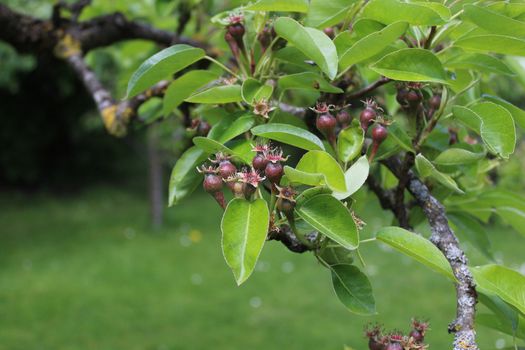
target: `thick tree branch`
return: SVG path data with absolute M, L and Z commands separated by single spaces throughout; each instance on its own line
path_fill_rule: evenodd
M 475 317 L 477 298 L 474 281 L 468 267 L 468 260 L 465 254 L 459 246 L 459 243 L 454 233 L 449 226 L 444 207 L 430 192 L 426 185 L 414 175 L 413 171 L 408 171 L 405 176 L 402 162 L 397 158 L 391 158 L 383 162 L 399 179 L 402 175 L 407 177 L 407 188 L 417 201 L 419 206 L 423 209 L 425 215 L 430 225 L 432 233 L 430 239 L 443 253 L 451 265 L 454 274 L 457 280 L 456 285 L 456 291 L 457 307 L 456 318 L 449 326 L 449 332 L 455 333 L 454 350 L 478 350 L 475 337 L 474 321 Z
M 149 89 L 129 100 L 116 103 L 109 90 L 104 87 L 83 59 L 83 55 L 90 50 L 109 45 L 125 40 L 134 39 L 141 39 L 153 41 L 163 46 L 167 46 L 177 43 L 185 43 L 207 49 L 205 44 L 188 39 L 171 32 L 160 30 L 139 22 L 129 20 L 120 13 L 100 16 L 84 22 L 77 23 L 76 19 L 83 7 L 89 4 L 89 0 L 81 0 L 71 5 L 66 5 L 59 3 L 55 6 L 52 20 L 43 20 L 13 11 L 5 5 L 0 4 L 0 39 L 7 42 L 20 52 L 35 54 L 53 54 L 65 60 L 73 69 L 92 97 L 100 113 L 107 130 L 113 135 L 120 136 L 125 134 L 130 120 L 137 115 L 138 108 L 151 97 L 163 95 L 167 82 L 161 82 Z M 73 16 L 73 20 L 60 18 L 61 8 L 68 8 Z M 208 55 L 215 55 L 209 51 Z

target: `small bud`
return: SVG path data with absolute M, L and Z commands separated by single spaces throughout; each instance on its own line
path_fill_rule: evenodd
M 323 28 L 323 32 L 331 39 L 334 39 L 335 35 L 335 31 L 334 31 L 333 27 L 328 27 L 324 29 Z
M 441 104 L 441 96 L 436 94 L 432 96 L 429 101 L 429 105 L 432 109 L 437 110 L 440 108 Z

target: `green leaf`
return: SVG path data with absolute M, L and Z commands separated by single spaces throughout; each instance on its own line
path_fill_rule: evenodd
M 167 48 L 159 52 L 148 59 L 134 72 L 128 83 L 127 92 L 127 98 L 131 98 L 141 92 L 163 79 L 168 78 L 173 74 L 187 67 L 205 56 L 205 51 L 199 48 L 195 48 L 184 44 L 179 44 Z
M 414 152 L 414 150 L 411 139 L 406 132 L 399 124 L 400 123 L 392 123 L 389 127 L 389 134 L 397 143 L 401 148 L 407 151 Z
M 466 4 L 464 7 L 464 18 L 482 28 L 493 34 L 499 34 L 513 36 L 521 36 L 525 35 L 525 22 L 519 21 L 492 11 L 484 7 L 470 4 Z
M 470 69 L 475 71 L 479 71 L 487 73 L 492 73 L 506 75 L 514 75 L 514 72 L 501 60 L 489 55 L 480 53 L 462 53 L 448 60 L 444 64 L 444 66 L 449 68 L 464 69 Z
M 314 174 L 324 174 L 325 182 L 333 191 L 344 192 L 347 190 L 343 171 L 338 163 L 331 155 L 324 151 L 313 150 L 308 152 L 301 158 L 296 167 L 298 171 Z
M 304 129 L 290 125 L 274 123 L 255 126 L 251 131 L 254 135 L 282 142 L 306 150 L 325 150 L 322 141 L 315 135 Z
M 481 121 L 480 134 L 490 151 L 504 158 L 508 158 L 514 151 L 516 140 L 516 134 L 514 122 L 510 113 L 504 108 L 491 102 L 483 102 L 470 107 L 480 117 Z
M 508 36 L 498 35 L 477 35 L 473 36 L 469 36 L 458 40 L 453 44 L 456 46 L 470 51 L 481 52 L 491 52 L 509 55 L 525 56 L 525 40 L 520 39 Z
M 248 78 L 243 82 L 242 87 L 241 94 L 242 92 L 242 97 L 246 103 L 251 104 L 259 101 L 264 100 L 268 101 L 270 99 L 273 92 L 273 87 L 269 85 L 263 84 L 257 80 L 252 78 Z
M 361 315 L 372 315 L 376 313 L 375 303 L 375 299 L 372 291 L 372 287 L 366 275 L 355 266 L 346 264 L 338 264 L 330 267 L 332 278 L 333 287 L 336 294 L 339 299 L 346 307 L 351 312 Z
M 267 236 L 269 221 L 269 213 L 266 201 L 262 199 L 258 199 L 252 202 L 242 199 L 237 198 L 230 201 L 224 213 L 221 224 L 222 236 L 222 246 L 223 254 L 228 265 L 233 271 L 237 284 L 239 285 L 246 281 L 253 271 Z
M 525 276 L 515 271 L 499 265 L 486 265 L 477 267 L 471 269 L 475 279 L 477 287 L 484 293 L 496 295 L 517 309 L 523 314 L 525 314 Z
M 279 36 L 285 39 L 299 49 L 309 58 L 313 60 L 330 79 L 334 79 L 337 73 L 338 58 L 335 46 L 328 36 L 321 31 L 313 28 L 304 27 L 296 21 L 287 17 L 281 17 L 276 20 L 274 26 L 275 30 Z
M 408 3 L 395 0 L 371 0 L 365 7 L 362 14 L 362 17 L 372 19 L 387 24 L 399 21 L 409 22 L 412 25 L 426 25 L 430 26 L 444 24 L 446 20 L 441 16 L 449 13 L 448 9 L 444 6 L 439 4 L 434 4 L 435 7 L 425 6 L 429 3 Z
M 297 196 L 296 201 L 297 206 L 301 206 L 304 202 L 315 196 L 322 194 L 331 194 L 332 192 L 328 187 L 324 186 L 320 186 L 318 187 L 308 188 L 302 192 Z
M 491 244 L 485 228 L 474 218 L 466 214 L 458 212 L 447 213 L 447 218 L 451 221 L 455 231 L 459 234 L 463 234 L 471 244 L 488 258 L 492 260 L 494 259 L 491 249 Z
M 165 93 L 163 101 L 163 114 L 169 114 L 176 108 L 187 98 L 193 94 L 197 90 L 205 86 L 219 77 L 219 74 L 205 70 L 194 70 L 183 75 L 172 82 L 168 87 Z
M 476 315 L 476 324 L 482 325 L 486 327 L 491 328 L 503 333 L 511 336 L 515 336 L 521 339 L 525 339 L 525 319 L 520 316 L 518 328 L 515 332 L 513 329 L 513 325 L 507 320 L 492 314 L 487 314 L 481 313 Z M 502 350 L 525 350 L 525 348 L 521 347 L 507 347 Z
M 280 0 L 258 0 L 255 4 L 247 6 L 244 10 L 255 11 L 262 11 L 285 12 L 295 12 L 304 13 L 308 12 L 308 0 L 288 0 L 284 1 Z
M 225 122 L 224 129 L 221 134 L 216 140 L 222 143 L 229 141 L 237 136 L 242 134 L 249 130 L 255 123 L 255 118 L 253 114 L 249 113 L 237 117 L 232 121 Z M 207 137 L 213 138 L 211 134 Z
M 311 90 L 323 92 L 336 93 L 343 93 L 343 90 L 330 84 L 320 75 L 313 72 L 303 72 L 301 73 L 293 74 L 284 76 L 279 78 L 278 86 L 282 92 L 289 89 Z
M 350 46 L 350 48 L 340 55 L 339 62 L 339 71 L 342 72 L 347 70 L 353 65 L 366 60 L 380 53 L 405 33 L 408 27 L 408 23 L 404 22 L 397 22 L 389 25 L 380 31 L 372 33 L 366 36 Z
M 241 86 L 239 85 L 225 85 L 223 86 L 218 86 L 196 93 L 185 99 L 186 102 L 194 103 L 209 104 L 222 104 L 227 103 L 238 102 L 242 101 Z
M 328 27 L 333 26 L 344 20 L 356 2 L 356 0 L 311 0 L 309 9 L 306 18 L 306 25 L 313 27 L 322 29 Z
M 364 140 L 364 133 L 362 128 L 358 125 L 354 125 L 346 128 L 341 131 L 338 136 L 337 143 L 338 155 L 341 161 L 345 163 L 352 161 L 356 157 L 361 153 L 362 148 Z
M 310 173 L 298 170 L 293 168 L 289 166 L 284 166 L 284 172 L 287 178 L 290 183 L 298 184 L 302 184 L 310 186 L 320 186 L 326 184 L 325 176 L 323 174 L 315 173 Z
M 433 270 L 442 274 L 454 280 L 455 278 L 449 263 L 441 251 L 428 240 L 417 234 L 398 227 L 383 227 L 376 235 L 377 239 L 389 245 L 410 257 L 411 257 L 429 267 Z
M 482 98 L 499 105 L 508 110 L 511 114 L 515 122 L 523 129 L 525 129 L 525 111 L 517 107 L 511 103 L 499 97 L 495 96 L 488 95 L 484 94 Z
M 447 84 L 446 79 L 446 75 L 441 63 L 437 57 L 431 52 L 427 50 L 415 48 L 408 48 L 396 51 L 385 56 L 380 60 L 372 65 L 370 68 L 378 73 L 394 80 L 418 82 L 433 82 Z
M 369 171 L 369 163 L 366 155 L 359 158 L 345 173 L 345 179 L 347 190 L 344 192 L 334 192 L 333 195 L 336 198 L 340 200 L 344 200 L 359 190 L 363 186 L 366 181 L 368 177 Z
M 303 202 L 300 206 L 296 208 L 296 212 L 300 217 L 317 230 L 331 239 L 340 244 L 347 249 L 353 250 L 357 248 L 359 244 L 358 230 L 350 212 L 339 200 L 328 194 L 321 194 L 313 197 Z
M 485 153 L 477 153 L 471 152 L 467 150 L 459 148 L 451 148 L 446 150 L 440 154 L 434 159 L 433 163 L 435 164 L 447 166 L 456 165 L 461 165 L 473 163 L 485 157 Z
M 169 184 L 169 191 L 168 202 L 169 206 L 176 204 L 190 193 L 194 191 L 201 181 L 203 177 L 196 171 L 196 167 L 206 160 L 207 156 L 202 150 L 196 147 L 191 147 L 183 153 L 176 163 L 172 171 Z
M 455 181 L 449 176 L 438 171 L 430 161 L 425 158 L 422 154 L 418 154 L 415 160 L 415 164 L 418 171 L 422 177 L 431 177 L 447 188 L 448 188 L 459 193 L 464 193 L 457 185 Z
M 193 138 L 193 143 L 207 154 L 213 154 L 219 152 L 230 155 L 233 155 L 233 151 L 219 142 L 215 140 L 205 137 L 199 136 Z

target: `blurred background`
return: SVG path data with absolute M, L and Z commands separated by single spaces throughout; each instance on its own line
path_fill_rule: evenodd
M 0 350 L 37 349 L 145 349 L 160 350 L 183 349 L 343 349 L 344 345 L 357 349 L 366 349 L 363 327 L 369 322 L 379 321 L 389 328 L 408 329 L 410 317 L 428 318 L 433 326 L 427 340 L 433 349 L 448 349 L 453 338 L 444 331 L 455 314 L 455 290 L 447 281 L 422 266 L 382 245 L 366 244 L 363 253 L 375 292 L 379 314 L 371 319 L 348 313 L 332 293 L 329 273 L 307 253 L 300 255 L 291 253 L 277 242 L 268 242 L 253 277 L 238 288 L 221 254 L 219 226 L 221 211 L 212 199 L 199 192 L 176 207 L 166 208 L 169 172 L 184 145 L 180 141 L 184 133 L 177 116 L 147 125 L 150 106 L 142 106 L 146 122 L 134 127 L 126 138 L 118 139 L 107 134 L 91 98 L 66 64 L 52 57 L 37 57 L 20 54 L 0 40 Z M 102 81 L 121 99 L 130 75 L 143 60 L 158 50 L 152 42 L 130 41 L 90 52 L 86 59 Z M 176 10 L 179 0 L 95 0 L 83 13 L 83 19 L 120 10 L 130 18 L 141 19 L 163 29 L 173 30 L 177 24 Z M 494 260 L 525 273 L 523 238 L 497 221 L 488 228 Z M 380 225 L 387 225 L 393 220 L 364 189 L 357 195 L 357 210 L 367 223 L 363 236 L 368 239 Z M 520 145 L 516 154 L 503 168 L 501 179 L 509 190 L 524 192 L 524 147 Z M 525 75 L 512 80 L 502 78 L 491 82 L 505 97 L 523 108 Z M 49 18 L 53 0 L 0 0 L 15 9 L 38 17 Z M 511 346 L 513 339 L 480 326 L 478 333 L 482 349 L 499 349 Z M 237 6 L 241 1 L 196 1 L 205 10 L 212 13 Z M 487 258 L 466 246 L 473 265 L 487 262 Z

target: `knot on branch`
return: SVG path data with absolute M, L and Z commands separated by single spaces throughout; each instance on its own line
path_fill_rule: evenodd
M 65 33 L 61 30 L 57 30 L 57 34 L 60 38 L 54 48 L 54 53 L 58 58 L 65 59 L 72 56 L 79 55 L 82 53 L 81 43 L 74 36 L 69 33 Z
M 127 131 L 127 125 L 134 114 L 133 110 L 127 106 L 122 110 L 120 110 L 118 105 L 114 104 L 101 110 L 102 117 L 104 125 L 108 132 L 112 135 L 118 137 L 122 137 L 126 135 Z

